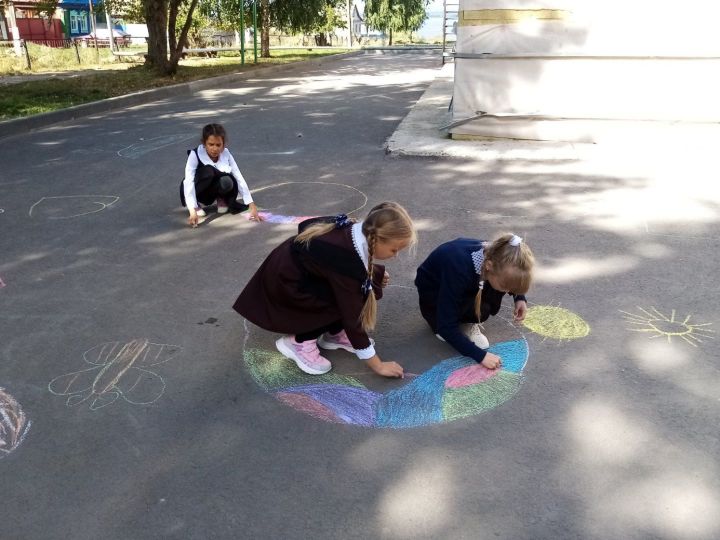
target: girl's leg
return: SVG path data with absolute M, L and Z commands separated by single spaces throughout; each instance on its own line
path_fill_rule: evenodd
M 224 213 L 228 211 L 228 208 L 233 213 L 244 210 L 247 206 L 236 202 L 239 190 L 236 180 L 230 175 L 223 175 L 219 177 L 219 188 L 217 200 L 217 204 L 219 213 Z
M 214 203 L 218 195 L 219 189 L 219 183 L 216 177 L 216 169 L 208 165 L 197 167 L 195 178 L 195 187 L 197 202 L 205 205 L 209 205 Z
M 311 331 L 298 334 L 294 336 L 284 336 L 276 341 L 276 348 L 285 356 L 293 360 L 301 370 L 309 374 L 322 374 L 328 372 L 332 367 L 330 362 L 320 354 L 318 347 L 318 338 L 328 331 L 339 331 L 343 329 L 340 320 L 328 325 Z
M 295 339 L 297 342 L 301 342 L 310 341 L 318 338 L 325 333 L 337 334 L 343 330 L 342 321 L 336 321 L 313 331 L 302 333 L 296 334 Z
M 421 315 L 426 321 L 430 327 L 433 333 L 437 333 L 437 306 L 431 304 L 423 301 L 422 297 L 419 304 Z
M 335 350 L 342 349 L 352 353 L 356 352 L 346 333 L 343 328 L 342 321 L 336 321 L 336 322 L 326 327 L 326 331 L 319 337 L 317 342 L 319 347 L 328 350 Z M 371 343 L 375 342 L 371 339 Z

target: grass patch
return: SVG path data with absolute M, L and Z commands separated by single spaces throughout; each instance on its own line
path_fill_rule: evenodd
M 178 71 L 174 77 L 161 77 L 142 65 L 131 65 L 126 63 L 116 62 L 111 70 L 109 66 L 97 67 L 92 70 L 83 69 L 81 74 L 70 76 L 71 71 L 65 75 L 2 86 L 0 93 L 0 120 L 3 120 L 59 110 L 64 108 L 153 88 L 157 88 L 226 74 L 243 72 L 255 69 L 252 50 L 245 55 L 245 65 L 241 67 L 239 54 L 222 53 L 218 58 L 189 58 L 180 62 Z M 345 51 L 341 49 L 272 51 L 270 59 L 258 58 L 258 65 L 290 63 L 316 57 L 337 54 Z

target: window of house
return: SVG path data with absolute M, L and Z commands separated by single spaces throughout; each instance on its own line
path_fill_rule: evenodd
M 88 13 L 84 11 L 79 13 L 79 20 L 82 34 L 83 33 L 88 33 L 89 31 L 88 17 Z
M 79 28 L 77 12 L 73 11 L 70 11 L 70 30 L 71 34 L 75 34 L 79 33 Z

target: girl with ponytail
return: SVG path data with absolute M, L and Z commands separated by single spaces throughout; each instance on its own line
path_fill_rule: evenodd
M 490 343 L 480 330 L 478 323 L 499 312 L 503 296 L 508 293 L 514 297 L 514 321 L 519 322 L 524 319 L 527 311 L 527 303 L 524 295 L 530 287 L 534 264 L 533 253 L 520 236 L 505 233 L 492 243 L 468 238 L 459 238 L 438 246 L 418 268 L 415 283 L 418 290 L 421 314 L 438 338 L 449 343 L 461 354 L 474 359 L 489 369 L 496 369 L 502 366 L 501 357 L 486 351 Z
M 269 331 L 287 334 L 276 341 L 276 347 L 285 356 L 295 362 L 302 371 L 311 374 L 323 374 L 331 369 L 331 363 L 321 355 L 319 349 L 341 349 L 354 353 L 378 374 L 390 377 L 403 377 L 403 369 L 398 363 L 381 361 L 368 334 L 376 326 L 377 300 L 382 297 L 382 290 L 390 280 L 384 266 L 375 262 L 394 258 L 400 250 L 416 243 L 415 228 L 406 210 L 395 202 L 384 202 L 372 208 L 363 222 L 358 223 L 344 215 L 309 219 L 299 225 L 299 234 L 274 249 L 247 285 L 234 304 L 234 309 L 251 322 Z

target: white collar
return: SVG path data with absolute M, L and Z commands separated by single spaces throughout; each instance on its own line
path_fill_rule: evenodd
M 208 155 L 206 150 L 203 144 L 199 144 L 198 151 L 200 159 L 204 164 L 216 165 L 220 163 L 222 159 L 225 149 L 223 151 L 218 157 L 218 162 L 213 161 L 211 157 Z
M 357 223 L 353 224 L 351 230 L 353 243 L 356 251 L 366 267 L 368 266 L 369 252 L 367 239 L 362 232 L 362 221 Z
M 482 242 L 482 248 L 479 250 L 471 253 L 471 256 L 475 270 L 478 275 L 482 275 L 482 267 L 484 260 L 484 250 L 487 246 L 487 242 Z

